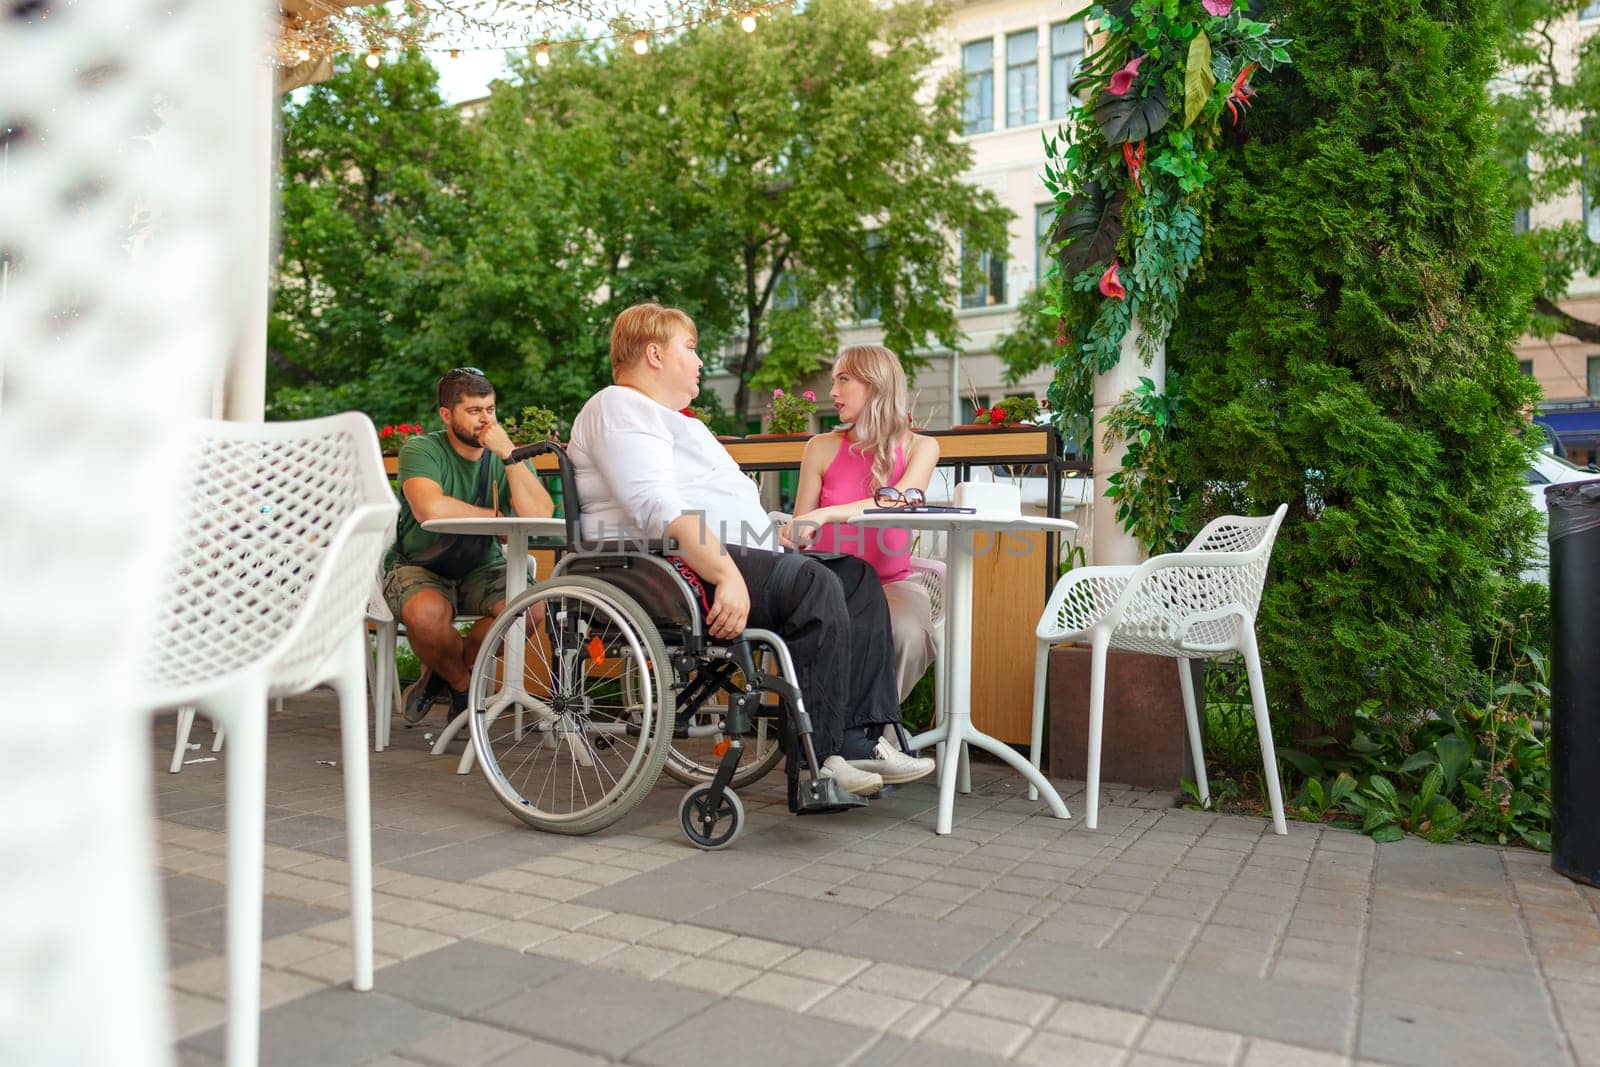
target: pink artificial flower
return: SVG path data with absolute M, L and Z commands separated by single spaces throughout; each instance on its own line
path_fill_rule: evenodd
M 1112 96 L 1123 96 L 1131 87 L 1135 76 L 1146 55 L 1142 54 L 1132 59 L 1112 75 L 1107 90 Z
M 785 395 L 784 391 L 780 388 L 773 390 L 773 398 L 781 398 Z
M 805 399 L 813 402 L 817 400 L 816 394 L 812 391 L 808 390 L 802 394 Z
M 1223 17 L 1229 14 L 1233 6 L 1233 0 L 1202 0 L 1202 5 L 1209 14 L 1218 17 Z
M 1120 282 L 1119 269 L 1119 261 L 1115 257 L 1112 263 L 1101 277 L 1098 288 L 1101 294 L 1109 298 L 1126 299 L 1126 287 Z

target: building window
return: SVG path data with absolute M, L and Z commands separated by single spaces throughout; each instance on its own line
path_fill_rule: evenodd
M 1038 122 L 1038 32 L 1033 30 L 1008 35 L 1006 39 L 1007 87 L 1007 125 L 1013 127 Z
M 1036 253 L 1036 283 L 1041 282 L 1048 270 L 1051 263 L 1049 248 L 1051 233 L 1055 219 L 1056 207 L 1054 202 L 1036 205 L 1035 249 Z
M 962 295 L 961 305 L 964 309 L 997 305 L 1005 303 L 1005 278 L 1006 262 L 1004 256 L 985 253 L 978 257 L 975 271 Z M 967 262 L 963 251 L 962 262 Z
M 1586 362 L 1587 393 L 1590 398 L 1600 398 L 1600 357 L 1590 355 Z
M 1588 4 L 1579 12 L 1579 21 L 1586 21 L 1600 19 L 1600 2 Z
M 1084 33 L 1082 20 L 1053 24 L 1050 29 L 1051 63 L 1050 69 L 1051 117 L 1057 119 L 1065 117 L 1075 102 L 1070 89 L 1071 82 L 1084 58 Z
M 857 321 L 875 320 L 881 318 L 881 307 L 873 293 L 857 290 L 855 302 Z M 877 261 L 883 241 L 882 234 L 874 229 L 866 234 L 865 252 L 868 263 L 872 264 Z M 870 271 L 874 276 L 877 271 Z
M 792 272 L 785 270 L 780 273 L 774 284 L 771 300 L 771 307 L 773 311 L 792 310 L 799 308 L 802 302 L 798 281 Z
M 1533 365 L 1533 361 L 1531 360 L 1518 360 L 1519 370 L 1523 375 L 1532 376 L 1534 372 Z
M 994 59 L 992 38 L 968 43 L 962 47 L 963 68 L 966 75 L 966 94 L 964 104 L 964 133 L 969 134 L 991 131 L 994 127 Z

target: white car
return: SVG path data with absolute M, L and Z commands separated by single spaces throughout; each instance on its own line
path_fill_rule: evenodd
M 1547 514 L 1546 488 L 1552 484 L 1600 478 L 1600 472 L 1584 469 L 1544 451 L 1534 451 L 1525 472 L 1525 489 L 1535 509 L 1543 520 Z M 1522 573 L 1523 580 L 1548 584 L 1548 547 L 1545 534 L 1541 531 L 1528 567 Z

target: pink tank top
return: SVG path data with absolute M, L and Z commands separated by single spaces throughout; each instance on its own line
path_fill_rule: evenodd
M 812 547 L 817 551 L 849 553 L 860 557 L 872 566 L 883 584 L 903 580 L 910 575 L 910 536 L 908 530 L 896 528 L 868 528 L 849 523 L 824 525 Z M 819 506 L 854 502 L 872 496 L 871 456 L 856 450 L 846 436 L 841 433 L 842 440 L 834 458 L 822 475 Z M 907 465 L 904 446 L 898 444 L 889 483 L 894 484 L 903 474 Z

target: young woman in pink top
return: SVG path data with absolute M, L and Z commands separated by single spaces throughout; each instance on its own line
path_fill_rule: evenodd
M 874 492 L 884 486 L 925 491 L 940 454 L 937 440 L 912 433 L 906 379 L 897 355 L 883 346 L 859 345 L 843 349 L 834 366 L 830 396 L 843 424 L 836 431 L 811 438 L 804 453 L 789 543 L 812 550 L 851 553 L 871 564 L 881 579 L 890 611 L 898 692 L 903 701 L 934 658 L 931 605 L 924 587 L 910 580 L 910 535 L 903 529 L 857 527 L 848 521 L 874 506 Z

